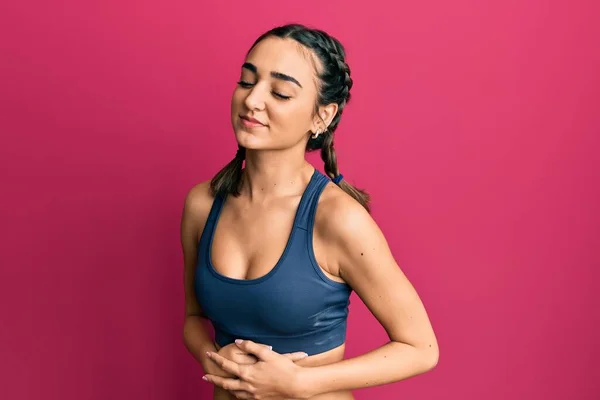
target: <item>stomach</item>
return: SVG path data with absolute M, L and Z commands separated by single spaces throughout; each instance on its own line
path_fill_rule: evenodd
M 302 367 L 316 367 L 335 363 L 344 359 L 345 344 L 341 345 L 328 351 L 310 356 L 296 362 L 296 364 Z M 354 398 L 351 391 L 340 391 L 336 392 L 333 392 L 321 394 L 311 397 L 310 400 L 353 400 Z M 237 400 L 237 398 L 221 388 L 215 387 L 213 400 Z M 220 348 L 219 345 L 215 343 L 218 352 Z

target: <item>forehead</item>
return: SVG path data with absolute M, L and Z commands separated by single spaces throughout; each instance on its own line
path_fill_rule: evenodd
M 314 58 L 310 51 L 293 39 L 283 39 L 275 37 L 268 37 L 261 41 L 251 50 L 246 59 L 246 61 L 253 64 L 257 67 L 259 75 L 266 76 L 272 72 L 277 72 L 292 76 L 298 80 L 304 87 L 308 86 L 309 82 L 313 82 L 315 77 L 315 67 Z

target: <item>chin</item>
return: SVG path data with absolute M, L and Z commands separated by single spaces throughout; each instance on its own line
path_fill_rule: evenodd
M 238 145 L 239 145 L 247 149 L 258 150 L 263 149 L 268 147 L 267 141 L 253 133 L 240 128 L 236 128 L 235 133 L 236 138 Z

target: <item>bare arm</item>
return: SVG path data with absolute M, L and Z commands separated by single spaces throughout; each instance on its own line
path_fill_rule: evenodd
M 340 390 L 349 390 L 391 383 L 423 373 L 433 368 L 437 363 L 439 351 L 435 335 L 423 304 L 414 288 L 397 264 L 380 229 L 366 211 L 352 200 L 338 197 L 324 201 L 321 214 L 324 220 L 321 236 L 332 257 L 332 268 L 352 287 L 388 333 L 390 342 L 381 347 L 363 355 L 328 365 L 304 369 L 299 379 L 301 387 L 308 390 L 303 397 Z
M 207 185 L 203 182 L 190 190 L 186 197 L 181 218 L 181 243 L 183 252 L 184 264 L 185 319 L 183 330 L 183 343 L 192 355 L 202 366 L 205 373 L 211 373 L 222 375 L 224 371 L 220 370 L 206 355 L 206 351 L 216 351 L 216 347 L 208 332 L 207 325 L 208 321 L 204 315 L 194 293 L 194 278 L 197 259 L 197 247 L 199 233 L 207 218 L 211 203 L 211 199 L 208 195 Z

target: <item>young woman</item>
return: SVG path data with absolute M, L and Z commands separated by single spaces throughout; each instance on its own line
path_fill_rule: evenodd
M 204 379 L 215 385 L 214 399 L 279 399 L 297 398 L 319 400 L 353 399 L 351 390 L 398 381 L 431 370 L 439 359 L 437 342 L 425 309 L 416 291 L 396 263 L 384 237 L 369 213 L 367 194 L 346 182 L 338 169 L 333 138 L 343 110 L 349 99 L 352 80 L 342 44 L 324 32 L 299 25 L 286 25 L 269 31 L 257 39 L 247 55 L 231 104 L 232 125 L 239 147 L 235 158 L 211 180 L 194 186 L 186 197 L 181 226 L 181 236 L 185 266 L 186 317 L 184 327 L 184 343 L 206 372 Z M 389 334 L 390 343 L 359 357 L 344 360 L 344 351 L 349 300 L 352 290 L 358 295 Z M 322 152 L 326 175 L 319 172 L 305 160 L 305 152 L 318 149 Z M 206 321 L 212 323 L 216 334 L 214 342 L 205 327 Z

